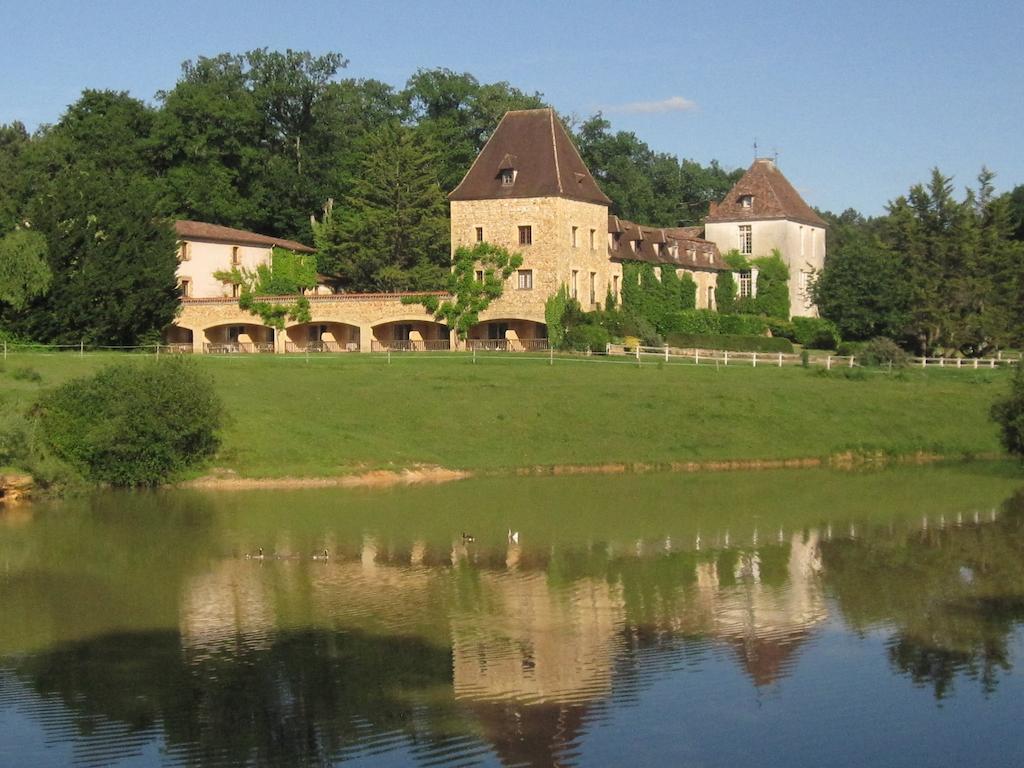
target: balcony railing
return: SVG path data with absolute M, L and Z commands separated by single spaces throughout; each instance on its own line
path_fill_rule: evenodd
M 276 350 L 273 342 L 214 342 L 214 343 L 204 343 L 204 351 L 208 354 L 263 353 L 272 353 Z
M 466 343 L 467 350 L 512 352 L 528 351 L 545 351 L 549 348 L 547 339 L 469 339 Z
M 375 352 L 442 351 L 447 351 L 451 349 L 450 341 L 446 339 L 408 340 L 379 340 L 373 339 L 371 343 L 371 351 Z
M 359 346 L 358 342 L 350 341 L 346 342 L 328 341 L 319 341 L 295 342 L 287 341 L 285 344 L 285 353 L 330 353 L 353 352 L 359 351 Z

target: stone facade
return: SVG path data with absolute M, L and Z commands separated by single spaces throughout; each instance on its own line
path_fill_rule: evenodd
M 309 296 L 311 323 L 289 323 L 283 333 L 262 325 L 259 318 L 239 308 L 237 299 L 183 299 L 180 314 L 166 336 L 170 344 L 191 345 L 193 352 L 240 351 L 301 352 L 308 346 L 316 350 L 369 352 L 374 348 L 385 349 L 397 342 L 408 342 L 411 348 L 428 348 L 431 341 L 449 342 L 449 332 L 420 306 L 403 304 L 400 293 Z
M 514 273 L 506 284 L 504 294 L 480 316 L 483 321 L 511 319 L 545 323 L 545 301 L 563 285 L 579 300 L 584 310 L 594 309 L 598 303 L 603 304 L 608 290 L 621 290 L 622 269 L 620 264 L 609 261 L 607 245 L 607 209 L 605 205 L 554 197 L 494 200 L 451 201 L 451 236 L 453 249 L 463 245 L 470 246 L 482 240 L 521 254 L 524 260 L 519 272 L 527 272 L 529 288 L 521 287 L 521 275 Z M 530 244 L 521 244 L 521 227 L 529 227 Z

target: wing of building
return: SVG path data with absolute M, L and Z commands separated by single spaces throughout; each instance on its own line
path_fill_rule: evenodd
M 754 258 L 770 255 L 773 250 L 778 250 L 790 273 L 789 279 L 791 314 L 795 316 L 816 316 L 817 311 L 808 292 L 811 275 L 824 268 L 826 224 L 803 199 L 771 159 L 760 158 L 756 160 L 720 203 L 712 205 L 705 222 L 704 236 L 717 244 L 721 251 L 737 250 L 741 254 Z

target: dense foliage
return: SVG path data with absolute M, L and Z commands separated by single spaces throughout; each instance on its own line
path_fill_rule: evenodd
M 210 380 L 199 372 L 195 364 L 185 359 L 164 358 L 137 364 L 123 363 L 107 366 L 91 377 L 72 380 L 44 394 L 35 408 L 40 433 L 54 455 L 69 464 L 91 482 L 122 486 L 149 486 L 162 483 L 211 457 L 219 445 L 217 434 L 223 420 L 223 408 Z
M 826 216 L 831 226 L 827 263 L 811 290 L 824 316 L 834 320 L 844 338 L 867 339 L 880 335 L 892 336 L 922 354 L 939 352 L 981 356 L 999 348 L 1024 344 L 1024 232 L 1021 228 L 1024 187 L 1003 195 L 994 194 L 993 173 L 983 168 L 976 188 L 967 190 L 962 200 L 954 197 L 952 180 L 935 168 L 928 183 L 915 185 L 907 194 L 889 203 L 886 215 L 869 221 L 852 211 Z
M 16 310 L 22 309 L 29 300 L 46 293 L 52 279 L 52 274 L 46 261 L 47 247 L 45 238 L 39 233 L 23 229 L 16 229 L 0 238 L 0 304 L 6 303 Z
M 465 340 L 471 328 L 479 322 L 479 314 L 502 295 L 505 283 L 522 263 L 522 256 L 490 243 L 480 242 L 471 247 L 461 246 L 453 254 L 451 272 L 446 273 L 443 287 L 451 298 L 430 294 L 403 297 L 403 303 L 421 305 L 439 321 L 455 331 L 460 340 Z
M 240 285 L 239 307 L 260 317 L 265 324 L 284 331 L 286 319 L 301 322 L 310 322 L 309 300 L 302 294 L 305 290 L 315 287 L 317 283 L 317 264 L 315 256 L 296 253 L 280 247 L 273 247 L 270 264 L 260 264 L 254 271 L 244 267 L 234 267 L 230 270 L 215 272 L 213 276 L 222 281 Z M 280 297 L 294 295 L 295 299 L 287 303 L 264 301 L 261 297 Z
M 999 424 L 1001 432 L 1000 437 L 1004 448 L 1010 453 L 1024 459 L 1024 362 L 1018 366 L 1010 385 L 1010 391 L 1005 397 L 998 400 L 991 409 L 991 416 Z
M 722 350 L 746 352 L 785 353 L 793 353 L 793 346 L 788 339 L 774 337 L 726 334 L 705 334 L 673 333 L 668 336 L 666 341 L 670 346 L 683 349 L 694 348 L 714 350 Z

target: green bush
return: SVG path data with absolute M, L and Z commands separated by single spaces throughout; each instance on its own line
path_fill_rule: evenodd
M 644 318 L 626 315 L 622 324 L 622 332 L 624 336 L 633 336 L 639 338 L 644 345 L 653 346 L 659 346 L 664 343 L 664 339 L 657 331 L 653 324 Z
M 668 335 L 667 342 L 670 346 L 678 348 L 695 348 L 749 352 L 788 353 L 793 353 L 793 346 L 788 340 L 774 337 L 719 334 L 684 334 L 678 333 Z
M 603 326 L 586 324 L 588 325 L 578 325 L 570 329 L 566 335 L 566 346 L 571 349 L 579 351 L 589 350 L 602 353 L 604 352 L 610 339 L 608 331 Z
M 837 354 L 841 356 L 851 356 L 860 357 L 861 354 L 864 347 L 867 342 L 859 341 L 842 341 L 836 348 Z
M 764 322 L 767 326 L 772 336 L 789 339 L 791 341 L 796 341 L 796 331 L 794 325 L 790 320 L 779 318 L 768 317 L 764 318 Z
M 893 341 L 885 337 L 878 337 L 862 345 L 858 357 L 858 362 L 867 366 L 876 366 L 891 365 L 897 368 L 905 367 L 909 362 L 909 355 Z
M 213 389 L 212 383 L 192 362 L 182 358 L 165 358 L 136 364 L 120 363 L 105 367 L 91 377 L 72 380 L 44 394 L 33 409 L 39 424 L 39 433 L 51 451 L 90 481 L 118 486 L 150 486 L 165 482 L 212 456 L 218 446 L 217 432 L 223 420 L 223 408 Z
M 721 315 L 719 323 L 719 333 L 733 335 L 763 335 L 768 328 L 763 317 L 747 314 Z
M 720 323 L 722 316 L 713 311 L 705 309 L 691 309 L 674 312 L 666 318 L 665 326 L 667 336 L 674 333 L 693 334 L 718 334 L 721 330 Z
M 803 317 L 793 317 L 792 322 L 795 334 L 795 341 L 805 347 L 815 349 L 836 349 L 841 340 L 838 330 L 833 322 L 823 318 Z
M 991 416 L 1000 426 L 1000 439 L 1005 449 L 1010 453 L 1024 459 L 1024 361 L 1018 365 L 1010 384 L 1010 390 L 1007 396 L 996 401 L 991 408 Z

